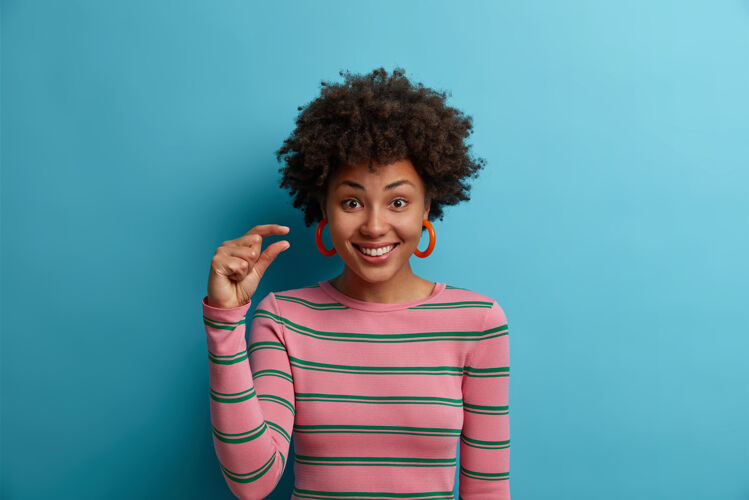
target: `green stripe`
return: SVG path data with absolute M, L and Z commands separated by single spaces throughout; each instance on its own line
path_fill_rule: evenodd
M 251 355 L 255 350 L 268 349 L 286 350 L 285 345 L 280 342 L 272 341 L 259 341 L 250 343 L 248 351 Z
M 292 403 L 282 397 L 271 394 L 258 394 L 258 399 L 262 401 L 267 401 L 274 402 L 281 405 L 285 407 L 291 411 L 292 415 L 296 414 L 295 413 L 294 407 Z
M 235 403 L 247 400 L 251 398 L 256 394 L 253 386 L 250 389 L 236 393 L 221 393 L 210 389 L 210 397 L 214 400 L 218 402 L 227 403 Z
M 283 295 L 274 294 L 276 298 L 285 301 L 297 303 L 306 307 L 310 309 L 319 310 L 342 309 L 349 309 L 349 307 L 337 302 L 327 303 L 317 303 L 296 297 Z
M 209 360 L 217 364 L 226 364 L 224 365 L 234 364 L 240 362 L 244 360 L 248 357 L 247 351 L 241 351 L 238 353 L 231 355 L 216 355 L 209 351 L 208 354 Z
M 464 375 L 471 377 L 509 377 L 510 366 L 502 367 L 480 368 L 476 368 L 469 366 L 464 366 Z
M 462 405 L 462 399 L 435 397 L 405 396 L 384 396 L 380 397 L 376 396 L 316 393 L 295 393 L 295 399 L 298 401 L 332 401 L 356 403 L 395 404 L 435 404 L 458 407 Z
M 291 438 L 285 429 L 280 425 L 272 421 L 268 420 L 266 420 L 267 425 L 278 432 L 289 442 L 291 441 Z
M 483 473 L 469 470 L 462 466 L 460 466 L 460 473 L 470 478 L 492 481 L 507 480 L 509 479 L 509 472 L 491 473 Z
M 224 322 L 213 320 L 209 318 L 204 315 L 203 317 L 204 321 L 204 325 L 214 329 L 219 329 L 232 331 L 238 326 L 245 323 L 245 318 L 237 322 Z
M 460 341 L 469 341 L 484 340 L 508 334 L 506 324 L 480 331 L 443 331 L 394 334 L 375 334 L 344 332 L 332 332 L 315 330 L 293 322 L 288 319 L 263 309 L 256 309 L 252 318 L 266 318 L 284 326 L 297 333 L 319 339 L 336 340 L 354 342 L 367 342 L 371 343 L 378 342 L 382 343 L 386 342 L 397 343 L 410 342 L 455 340 Z
M 222 321 L 210 318 L 208 316 L 204 315 L 203 316 L 204 321 L 207 321 L 212 323 L 213 324 L 224 326 L 233 326 L 235 327 L 241 324 L 245 324 L 245 317 L 241 320 L 234 322 L 230 322 Z
M 458 302 L 434 303 L 426 303 L 411 307 L 408 309 L 449 309 L 472 308 L 492 308 L 492 302 L 482 301 L 460 301 Z
M 464 402 L 464 411 L 472 413 L 488 415 L 505 415 L 509 414 L 509 406 L 494 406 L 478 405 Z
M 455 466 L 457 462 L 457 457 L 453 458 L 431 458 L 409 457 L 373 457 L 369 456 L 357 457 L 340 457 L 303 455 L 295 454 L 295 460 L 297 463 L 310 465 L 347 466 L 353 466 L 357 465 L 364 466 L 412 467 L 448 467 Z
M 230 471 L 220 463 L 221 468 L 227 478 L 235 482 L 242 483 L 246 483 L 253 482 L 263 477 L 263 476 L 271 467 L 275 460 L 275 452 L 268 461 L 259 468 L 248 473 L 238 473 Z
M 290 355 L 291 366 L 310 370 L 358 374 L 415 374 L 419 375 L 430 374 L 436 375 L 440 374 L 447 375 L 462 376 L 463 372 L 463 366 L 423 366 L 419 367 L 409 366 L 364 366 L 332 364 L 315 362 L 300 359 Z
M 496 441 L 476 440 L 478 439 L 469 438 L 462 433 L 460 437 L 462 442 L 468 446 L 475 448 L 484 449 L 502 449 L 510 447 L 510 440 Z
M 230 434 L 221 432 L 213 425 L 213 434 L 221 441 L 227 443 L 241 443 L 251 441 L 261 436 L 267 428 L 265 422 L 264 422 L 254 429 L 243 433 Z
M 298 424 L 293 427 L 294 432 L 303 433 L 337 433 L 360 434 L 395 434 L 406 435 L 459 437 L 461 430 L 460 428 L 444 428 L 422 427 L 394 426 L 358 425 L 302 425 Z
M 279 433 L 289 442 L 291 439 L 288 433 L 278 424 L 272 421 L 266 420 L 256 428 L 243 433 L 230 434 L 219 431 L 214 425 L 213 428 L 213 433 L 220 441 L 228 443 L 241 443 L 250 441 L 257 438 L 264 433 L 266 429 L 271 428 Z
M 410 499 L 433 500 L 454 500 L 453 491 L 419 492 L 402 493 L 392 492 L 385 492 L 379 491 L 375 492 L 329 491 L 302 489 L 294 487 L 293 491 L 293 495 L 302 498 L 306 498 L 320 500 L 347 498 L 364 498 L 368 500 L 372 500 L 379 499 L 383 500 L 390 499 Z
M 293 377 L 287 373 L 279 370 L 271 369 L 267 369 L 263 370 L 259 370 L 253 373 L 253 380 L 257 379 L 264 376 L 273 376 L 277 377 L 282 378 L 293 383 Z

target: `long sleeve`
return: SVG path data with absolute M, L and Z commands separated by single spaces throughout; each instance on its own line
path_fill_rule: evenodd
M 459 500 L 510 500 L 509 474 L 510 440 L 508 391 L 509 387 L 509 341 L 507 321 L 504 312 L 496 301 L 492 299 L 492 305 L 484 319 L 483 330 L 484 336 L 475 342 L 467 356 L 462 381 L 464 418 L 460 441 Z
M 213 307 L 202 301 L 209 360 L 210 409 L 214 446 L 222 472 L 229 488 L 239 498 L 245 500 L 263 499 L 274 490 L 283 473 L 287 460 L 295 414 L 294 387 L 284 335 L 284 327 L 279 318 L 276 298 L 270 293 L 258 303 L 252 319 L 248 349 L 245 339 L 245 319 L 250 303 L 234 308 L 225 309 Z

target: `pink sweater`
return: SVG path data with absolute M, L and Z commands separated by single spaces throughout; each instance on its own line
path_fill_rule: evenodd
M 506 316 L 494 298 L 438 282 L 430 298 L 406 303 L 374 303 L 357 300 L 341 293 L 325 280 L 315 285 L 266 295 L 258 304 L 252 316 L 248 347 L 245 338 L 245 316 L 251 304 L 229 309 L 211 307 L 202 301 L 209 356 L 210 407 L 215 451 L 226 481 L 233 494 L 242 499 L 263 499 L 274 490 L 289 460 L 293 457 L 295 482 L 291 499 L 424 500 L 453 499 L 455 467 L 459 465 L 459 498 L 463 500 L 509 500 L 509 342 Z M 287 456 L 293 435 L 295 456 Z M 460 464 L 455 455 L 459 445 Z

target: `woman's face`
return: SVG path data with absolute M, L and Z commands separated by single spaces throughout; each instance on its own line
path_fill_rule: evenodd
M 400 271 L 411 271 L 407 261 L 418 245 L 422 232 L 422 220 L 428 218 L 429 202 L 425 203 L 425 186 L 410 160 L 402 159 L 388 165 L 374 164 L 375 172 L 370 172 L 366 162 L 358 166 L 341 166 L 329 180 L 325 203 L 320 205 L 327 219 L 332 242 L 338 254 L 351 271 L 367 282 L 388 281 Z M 395 246 L 389 253 L 378 257 L 365 256 L 358 248 L 383 246 L 385 244 Z

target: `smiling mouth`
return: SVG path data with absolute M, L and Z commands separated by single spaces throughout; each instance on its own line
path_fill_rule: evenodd
M 376 257 L 386 255 L 392 252 L 400 243 L 393 244 L 388 247 L 381 247 L 386 249 L 391 248 L 387 252 L 383 252 L 382 249 L 378 249 L 365 251 L 362 248 L 355 244 L 351 244 L 362 254 L 371 257 Z

